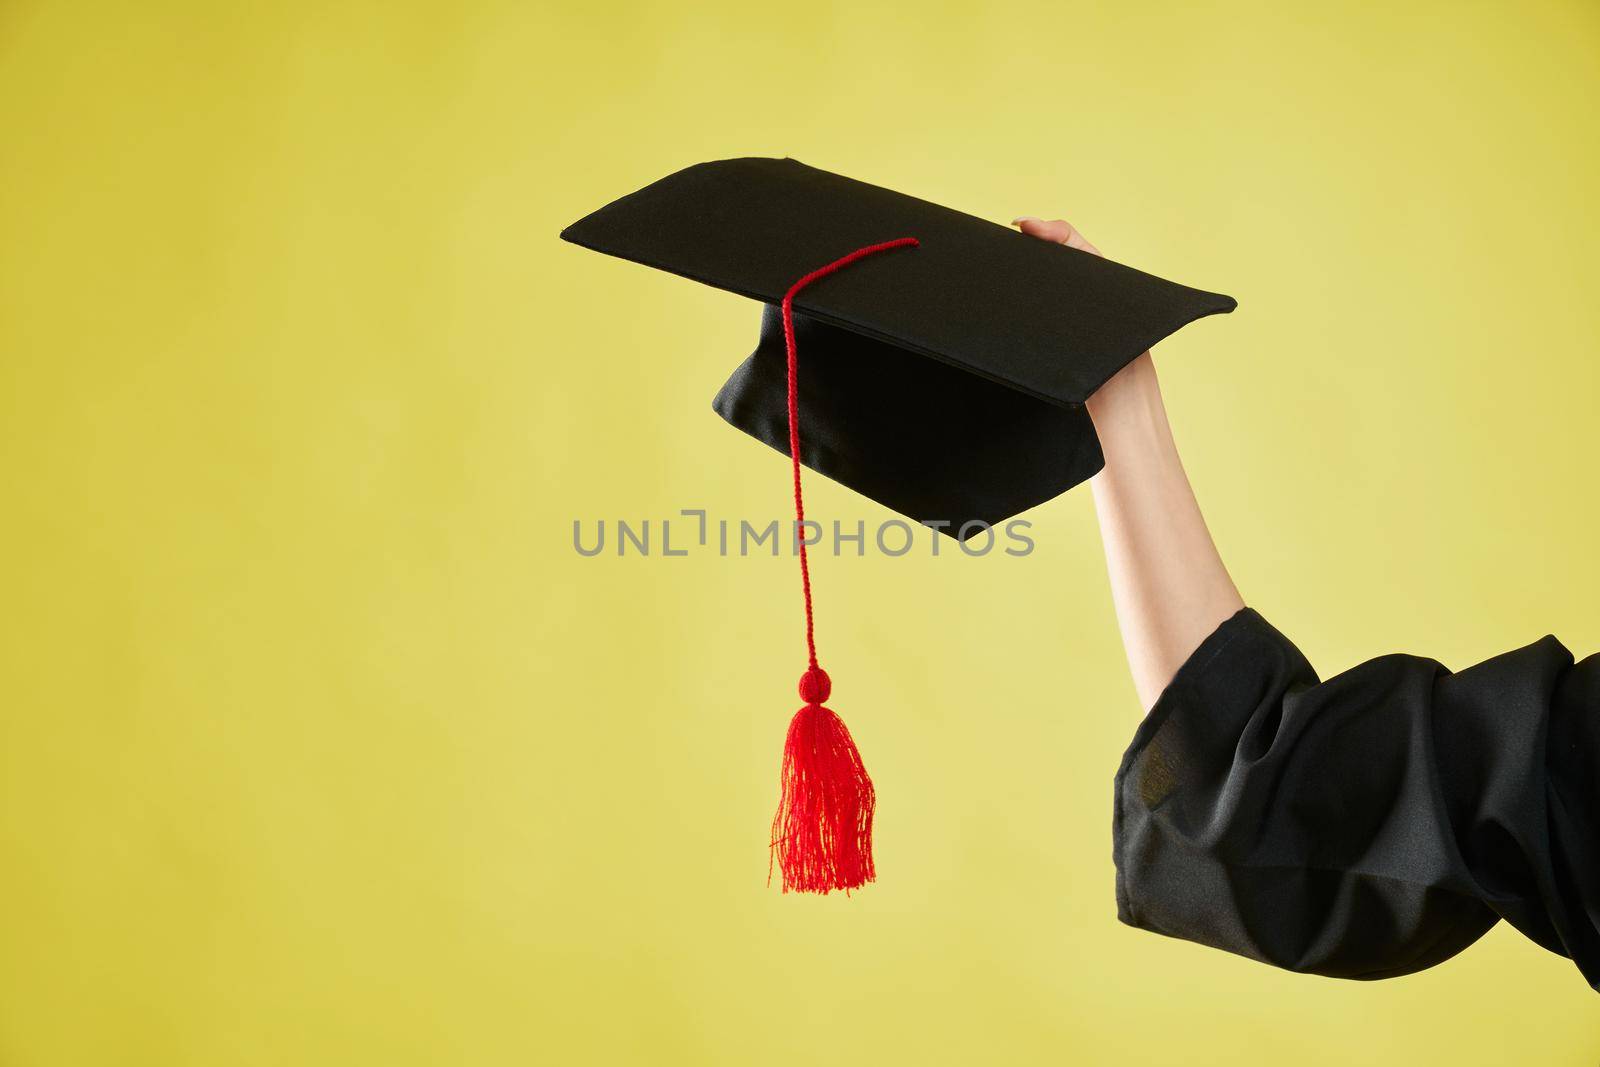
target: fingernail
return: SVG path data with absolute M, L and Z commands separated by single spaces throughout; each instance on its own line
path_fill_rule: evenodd
M 1025 222 L 1038 222 L 1042 220 L 1032 216 L 1021 216 L 1014 219 L 1011 224 L 1014 226 L 1019 226 Z

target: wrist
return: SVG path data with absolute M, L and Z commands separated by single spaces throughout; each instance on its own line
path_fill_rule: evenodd
M 1108 436 L 1164 419 L 1158 380 L 1150 352 L 1145 352 L 1125 366 L 1088 398 L 1086 406 L 1098 434 L 1104 440 Z

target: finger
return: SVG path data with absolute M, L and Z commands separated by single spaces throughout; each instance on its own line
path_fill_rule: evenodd
M 1100 256 L 1100 251 L 1069 223 L 1061 219 L 1048 221 L 1029 216 L 1023 216 L 1013 221 L 1021 231 L 1030 236 L 1063 244 Z
M 1030 236 L 1058 243 L 1065 243 L 1076 232 L 1071 225 L 1063 220 L 1048 221 L 1029 216 L 1022 216 L 1013 222 L 1022 232 Z

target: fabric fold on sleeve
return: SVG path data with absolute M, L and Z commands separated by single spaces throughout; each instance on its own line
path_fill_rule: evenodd
M 1139 728 L 1116 775 L 1113 829 L 1119 919 L 1130 925 L 1219 948 L 1291 970 L 1348 978 L 1384 978 L 1436 965 L 1470 945 L 1503 917 L 1543 947 L 1572 958 L 1593 987 L 1600 983 L 1600 824 L 1596 820 L 1600 765 L 1600 655 L 1578 663 L 1553 636 L 1454 674 L 1434 660 L 1405 655 L 1380 656 L 1323 682 L 1296 646 L 1248 607 L 1223 623 L 1186 661 Z

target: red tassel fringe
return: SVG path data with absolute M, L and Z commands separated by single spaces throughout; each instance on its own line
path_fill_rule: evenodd
M 851 891 L 875 879 L 871 839 L 876 793 L 851 736 L 840 717 L 821 703 L 828 693 L 827 675 L 815 667 L 802 678 L 801 692 L 808 702 L 794 715 L 787 734 L 781 773 L 781 798 L 772 829 L 772 852 L 782 872 L 782 890 L 827 894 L 833 890 Z

